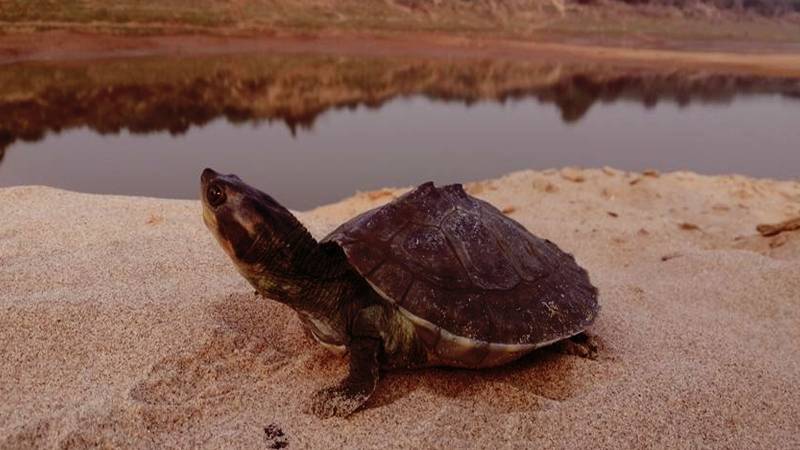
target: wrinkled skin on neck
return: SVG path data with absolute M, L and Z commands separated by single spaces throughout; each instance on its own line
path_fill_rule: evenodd
M 340 249 L 335 246 L 326 247 L 319 245 L 306 229 L 291 212 L 266 194 L 247 185 L 234 175 L 222 175 L 206 168 L 201 178 L 203 213 L 203 221 L 239 271 L 261 295 L 289 305 L 296 310 L 308 329 L 323 342 L 334 345 L 343 345 L 347 343 L 348 329 L 356 310 L 361 306 L 347 300 L 360 297 L 357 292 L 366 285 L 350 267 Z

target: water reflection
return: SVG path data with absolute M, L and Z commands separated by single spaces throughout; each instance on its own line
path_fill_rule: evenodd
M 233 123 L 281 120 L 294 132 L 312 128 L 319 115 L 332 108 L 354 108 L 360 104 L 375 109 L 393 98 L 421 95 L 434 100 L 471 104 L 484 100 L 503 102 L 512 99 L 531 98 L 556 105 L 564 122 L 572 123 L 580 121 L 595 103 L 631 100 L 649 107 L 666 100 L 684 106 L 693 102 L 712 103 L 728 102 L 737 95 L 773 93 L 797 97 L 800 93 L 799 80 L 678 71 L 666 72 L 638 69 L 621 70 L 597 65 L 501 61 L 433 60 L 280 56 L 231 56 L 221 57 L 143 59 L 97 62 L 89 64 L 27 64 L 4 67 L 0 74 L 0 154 L 15 141 L 38 141 L 48 133 L 86 126 L 101 134 L 117 133 L 124 129 L 136 134 L 166 131 L 175 135 L 222 117 Z
M 46 63 L 5 66 L 0 72 L 0 185 L 43 184 L 81 191 L 195 199 L 197 175 L 205 165 L 236 173 L 264 188 L 290 207 L 307 208 L 339 199 L 359 190 L 416 184 L 423 181 L 452 182 L 494 177 L 514 170 L 571 165 L 595 166 L 608 165 L 635 170 L 651 167 L 663 170 L 688 169 L 710 173 L 739 172 L 759 176 L 794 177 L 800 164 L 798 115 L 800 111 L 800 83 L 796 80 L 694 72 L 665 72 L 631 68 L 621 69 L 597 65 L 476 60 L 366 59 L 323 56 L 229 56 L 221 57 L 143 59 L 64 64 Z

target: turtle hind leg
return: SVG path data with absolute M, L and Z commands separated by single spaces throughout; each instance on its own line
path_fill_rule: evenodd
M 312 412 L 320 418 L 337 417 L 345 417 L 353 413 L 365 404 L 375 389 L 379 378 L 379 367 L 378 354 L 382 346 L 381 341 L 375 338 L 363 337 L 354 337 L 350 345 L 350 371 L 348 375 L 339 385 L 323 389 L 315 393 L 312 398 L 311 405 Z
M 555 344 L 555 348 L 559 353 L 577 356 L 593 360 L 597 359 L 601 346 L 599 340 L 593 335 L 586 332 L 582 332 L 567 339 L 565 339 Z

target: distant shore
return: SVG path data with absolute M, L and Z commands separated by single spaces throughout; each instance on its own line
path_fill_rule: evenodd
M 310 35 L 286 34 L 237 35 L 185 34 L 141 36 L 96 34 L 59 30 L 33 33 L 16 33 L 0 35 L 0 65 L 27 61 L 78 60 L 160 55 L 213 54 L 249 52 L 339 54 L 351 56 L 414 56 L 440 58 L 508 58 L 518 60 L 536 60 L 585 61 L 670 68 L 721 71 L 732 73 L 769 76 L 800 77 L 800 48 L 793 45 L 766 45 L 758 50 L 733 43 L 717 45 L 715 50 L 701 50 L 688 45 L 681 48 L 641 48 L 573 43 L 559 43 L 490 38 L 472 38 L 441 34 L 369 34 L 350 32 L 318 33 Z
M 177 34 L 255 35 L 264 34 L 300 34 L 306 36 L 335 33 L 404 34 L 431 34 L 477 38 L 495 38 L 537 42 L 581 43 L 640 48 L 673 48 L 686 46 L 708 50 L 722 45 L 758 49 L 784 44 L 800 45 L 800 4 L 795 0 L 756 0 L 745 2 L 706 0 L 687 2 L 667 0 L 478 0 L 469 2 L 454 0 L 341 0 L 334 2 L 306 0 L 256 0 L 223 2 L 210 0 L 120 0 L 112 3 L 96 1 L 62 2 L 29 0 L 25 1 L 6 1 L 0 9 L 0 33 L 37 32 L 52 30 L 67 30 L 79 33 L 138 36 L 151 36 Z
M 746 71 L 752 73 L 788 76 L 800 75 L 800 5 L 794 0 L 775 0 L 731 3 L 718 0 L 680 2 L 669 0 L 485 0 L 470 2 L 450 0 L 391 0 L 379 1 L 343 0 L 335 2 L 268 0 L 233 1 L 123 0 L 116 2 L 52 2 L 34 0 L 23 2 L 5 2 L 0 10 L 0 64 L 24 60 L 94 58 L 141 55 L 255 51 L 284 52 L 323 52 L 382 56 L 398 54 L 451 57 L 574 58 L 613 62 Z

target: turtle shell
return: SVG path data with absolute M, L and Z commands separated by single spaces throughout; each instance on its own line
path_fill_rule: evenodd
M 421 337 L 432 346 L 450 345 L 474 352 L 476 347 L 485 348 L 482 358 L 493 349 L 505 349 L 506 359 L 513 359 L 516 354 L 580 333 L 593 321 L 598 311 L 597 290 L 590 282 L 587 272 L 576 263 L 573 256 L 564 252 L 551 242 L 534 236 L 521 225 L 488 203 L 470 196 L 457 184 L 438 187 L 429 182 L 382 206 L 366 212 L 341 225 L 322 241 L 337 243 L 344 251 L 351 265 L 387 300 L 401 309 L 416 324 Z M 502 363 L 505 358 L 499 357 L 495 362 Z

